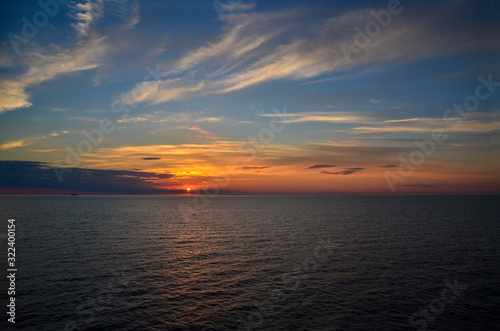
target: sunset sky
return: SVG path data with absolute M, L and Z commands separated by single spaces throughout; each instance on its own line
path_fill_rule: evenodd
M 500 3 L 496 1 L 234 1 L 97 0 L 61 2 L 42 0 L 46 8 L 33 1 L 13 1 L 1 3 L 0 86 L 0 194 L 163 194 L 202 190 L 207 186 L 222 193 L 293 194 L 481 194 L 500 193 L 500 68 L 499 61 Z

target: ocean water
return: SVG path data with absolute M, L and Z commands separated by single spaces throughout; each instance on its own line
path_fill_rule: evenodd
M 2 329 L 25 330 L 500 330 L 500 199 L 496 196 L 402 196 L 378 197 L 288 196 L 221 196 L 209 199 L 205 205 L 192 209 L 193 198 L 186 196 L 4 196 L 0 198 L 1 248 L 7 252 L 7 219 L 16 218 L 16 324 L 7 323 L 6 293 L 9 285 L 4 275 L 0 283 L 4 307 Z

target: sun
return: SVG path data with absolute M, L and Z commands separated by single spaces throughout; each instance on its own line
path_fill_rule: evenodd
M 188 187 L 186 190 L 189 192 L 191 191 L 191 188 Z

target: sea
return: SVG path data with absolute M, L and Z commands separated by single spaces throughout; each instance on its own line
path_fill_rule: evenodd
M 2 330 L 452 330 L 500 330 L 500 196 L 223 196 L 209 197 L 177 196 L 79 196 L 0 196 L 2 265 Z M 14 266 L 8 266 L 8 247 L 16 248 Z M 10 304 L 13 296 L 15 305 L 13 324 Z M 7 233 L 8 224 L 15 224 L 15 230 Z M 15 294 L 9 294 L 13 277 Z

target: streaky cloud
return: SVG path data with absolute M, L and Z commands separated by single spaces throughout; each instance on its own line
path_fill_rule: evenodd
M 329 168 L 336 167 L 336 165 L 322 164 L 316 164 L 318 165 L 313 165 L 306 168 L 307 169 L 316 169 Z
M 380 36 L 372 38 L 359 54 L 348 56 L 342 51 L 341 44 L 353 44 L 355 35 L 353 29 L 373 20 L 372 7 L 356 9 L 340 14 L 333 13 L 316 23 L 314 29 L 303 29 L 300 23 L 310 13 L 307 9 L 299 11 L 236 13 L 228 15 L 227 24 L 217 38 L 186 54 L 174 63 L 163 74 L 162 80 L 155 84 L 138 83 L 131 93 L 134 97 L 127 102 L 131 103 L 142 102 L 150 104 L 157 104 L 199 96 L 228 93 L 267 82 L 278 80 L 301 81 L 356 68 L 385 65 L 391 63 L 412 62 L 452 54 L 491 52 L 498 51 L 500 47 L 491 34 L 483 33 L 484 38 L 478 38 L 470 30 L 472 22 L 456 20 L 453 15 L 463 16 L 466 11 L 466 3 L 453 4 L 445 2 L 433 5 L 433 12 L 437 17 L 432 20 L 420 20 L 417 14 L 404 19 L 394 16 L 389 26 L 381 32 Z
M 366 169 L 364 168 L 357 167 L 353 168 L 346 168 L 345 170 L 337 172 L 334 172 L 322 171 L 323 174 L 334 175 L 348 175 L 359 172 L 360 172 Z

